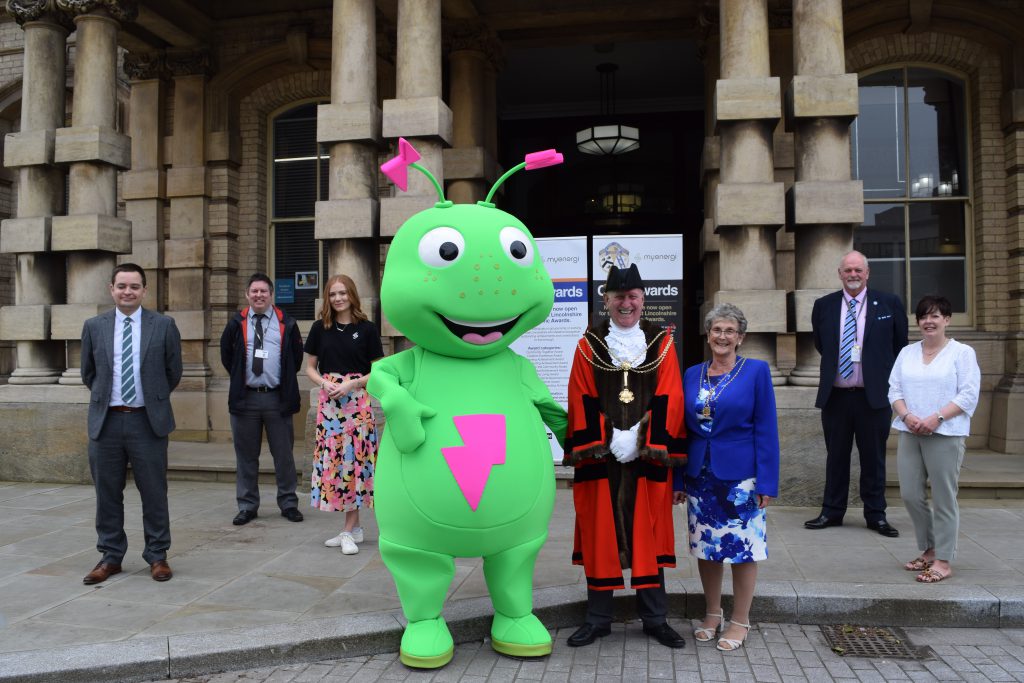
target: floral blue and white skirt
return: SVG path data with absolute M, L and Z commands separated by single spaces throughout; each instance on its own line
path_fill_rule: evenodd
M 697 558 L 722 563 L 742 563 L 767 560 L 766 511 L 758 508 L 754 478 L 738 481 L 724 481 L 717 478 L 710 470 L 710 456 L 705 462 L 697 478 L 686 477 L 685 482 L 690 552 Z

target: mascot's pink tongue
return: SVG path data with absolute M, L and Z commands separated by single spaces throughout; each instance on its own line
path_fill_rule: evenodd
M 479 345 L 489 344 L 501 338 L 502 333 L 498 331 L 493 331 L 483 336 L 476 333 L 468 333 L 462 336 L 462 339 L 468 343 Z

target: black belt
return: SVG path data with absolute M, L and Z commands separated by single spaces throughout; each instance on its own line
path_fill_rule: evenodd
M 274 392 L 278 391 L 279 387 L 256 386 L 256 387 L 251 386 L 247 386 L 247 390 L 262 393 Z
M 141 412 L 145 411 L 145 407 L 134 407 L 122 405 L 116 406 L 109 406 L 108 409 L 115 412 L 132 413 Z
M 834 390 L 851 392 L 864 391 L 864 387 L 842 387 L 834 386 L 833 388 Z

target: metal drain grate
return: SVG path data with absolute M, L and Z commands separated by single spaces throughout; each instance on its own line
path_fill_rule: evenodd
M 928 658 L 931 654 L 930 648 L 910 645 L 903 631 L 894 628 L 841 624 L 837 625 L 824 625 L 820 627 L 832 650 L 841 656 L 846 656 L 888 659 L 919 660 Z

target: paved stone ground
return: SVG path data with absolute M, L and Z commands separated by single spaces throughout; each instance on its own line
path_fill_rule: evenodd
M 684 650 L 668 650 L 642 635 L 639 622 L 615 625 L 611 635 L 586 648 L 568 648 L 564 642 L 572 629 L 564 629 L 555 634 L 555 649 L 549 658 L 530 661 L 513 660 L 495 654 L 487 641 L 456 645 L 454 661 L 438 671 L 416 671 L 402 665 L 395 654 L 329 660 L 180 679 L 177 683 L 330 683 L 374 681 L 417 681 L 478 683 L 506 681 L 579 682 L 606 683 L 644 681 L 755 681 L 789 683 L 912 681 L 1024 681 L 1024 629 L 934 628 L 904 628 L 911 645 L 932 647 L 933 655 L 919 661 L 840 656 L 832 652 L 818 626 L 760 623 L 751 632 L 745 648 L 735 653 L 720 653 L 711 644 L 696 646 L 689 634 L 695 623 L 672 620 L 673 625 L 686 633 L 688 642 Z

